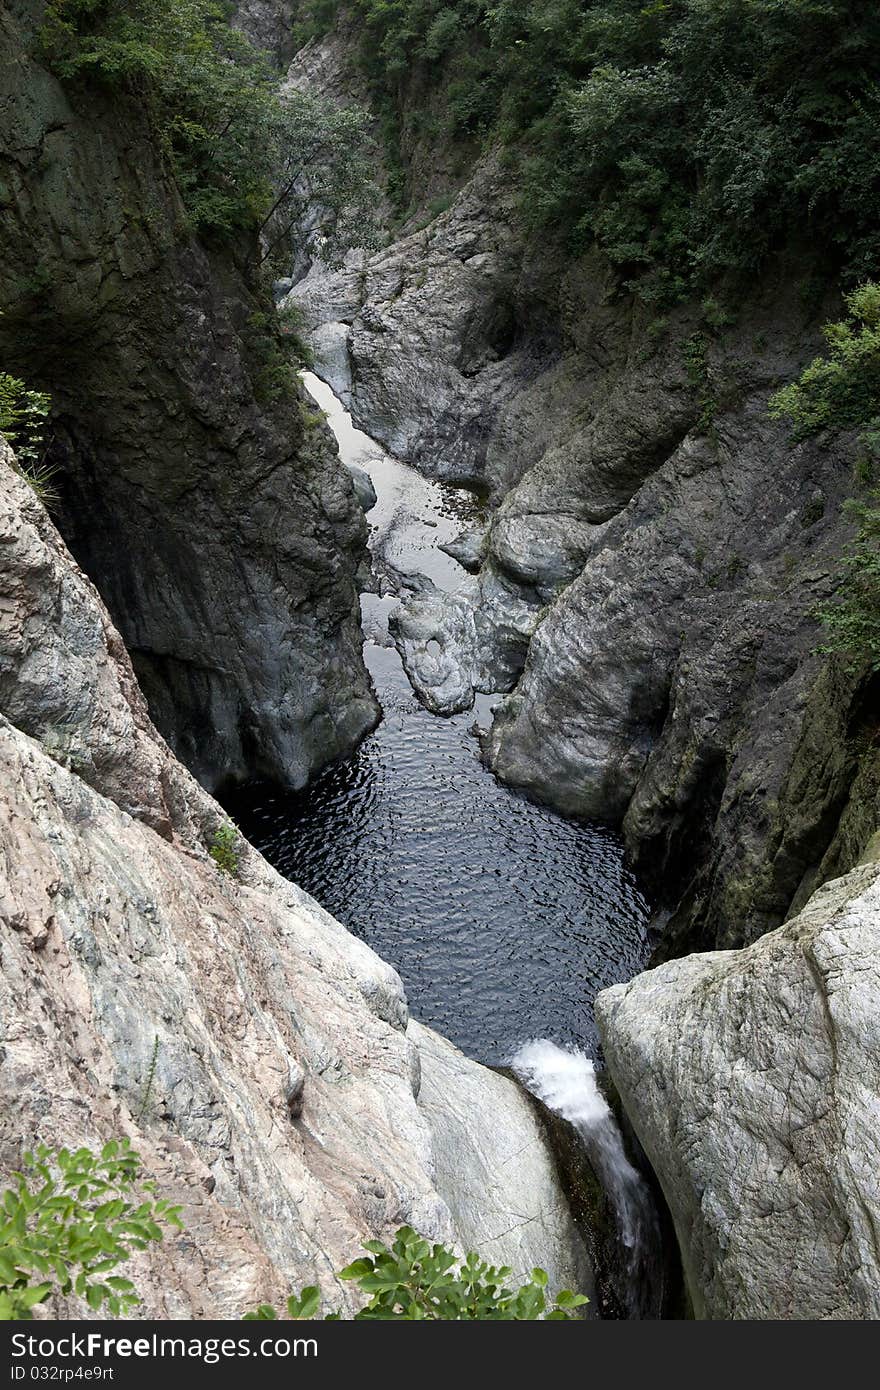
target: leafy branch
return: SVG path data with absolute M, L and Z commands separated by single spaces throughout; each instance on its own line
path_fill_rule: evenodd
M 544 1269 L 533 1269 L 531 1281 L 515 1289 L 508 1287 L 511 1268 L 492 1266 L 471 1252 L 462 1260 L 441 1244 L 430 1244 L 408 1226 L 400 1227 L 390 1248 L 378 1240 L 363 1243 L 371 1258 L 358 1258 L 339 1272 L 339 1279 L 355 1283 L 370 1299 L 355 1315 L 354 1320 L 569 1320 L 589 1299 L 564 1289 L 553 1297 L 547 1294 L 548 1277 Z M 320 1294 L 317 1286 L 308 1286 L 287 1301 L 288 1317 L 293 1320 L 315 1319 L 320 1311 Z M 245 1320 L 273 1320 L 279 1315 L 271 1305 L 263 1305 L 245 1316 Z M 339 1314 L 327 1314 L 327 1319 L 338 1320 Z
M 33 1309 L 54 1293 L 83 1297 L 92 1310 L 105 1309 L 112 1317 L 130 1311 L 140 1301 L 131 1280 L 111 1273 L 119 1263 L 163 1238 L 162 1224 L 181 1229 L 180 1208 L 155 1196 L 155 1184 L 139 1180 L 140 1160 L 127 1139 L 109 1141 L 98 1156 L 87 1148 L 52 1150 L 43 1145 L 24 1155 L 22 1169 L 12 1175 L 14 1184 L 0 1196 L 0 1320 L 31 1319 Z

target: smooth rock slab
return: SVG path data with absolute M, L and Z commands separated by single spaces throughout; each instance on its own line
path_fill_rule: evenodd
M 687 956 L 604 991 L 597 998 L 596 1013 L 607 1061 L 629 1116 L 663 1187 L 681 1246 L 686 1279 L 697 1316 L 714 1319 L 876 1319 L 880 1313 L 880 865 L 864 865 L 818 890 L 797 918 L 743 950 Z

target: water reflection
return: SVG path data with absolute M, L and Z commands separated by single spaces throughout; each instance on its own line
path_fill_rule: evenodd
M 471 494 L 432 482 L 391 458 L 353 426 L 328 388 L 313 378 L 307 383 L 336 431 L 344 461 L 368 469 L 380 500 L 368 515 L 375 569 L 385 596 L 364 595 L 365 654 L 385 715 L 379 728 L 346 763 L 328 769 L 303 791 L 293 795 L 260 785 L 244 790 L 230 808 L 245 833 L 281 872 L 293 879 L 401 971 L 413 1014 L 441 1031 L 472 1055 L 488 1062 L 504 1062 L 524 1039 L 540 1036 L 596 1050 L 591 1004 L 598 989 L 636 973 L 646 960 L 646 905 L 625 866 L 619 837 L 605 827 L 574 823 L 526 801 L 497 783 L 479 762 L 473 719 L 489 720 L 493 697 L 481 697 L 476 710 L 445 720 L 428 713 L 415 699 L 395 650 L 387 645 L 387 618 L 397 586 L 418 571 L 446 590 L 454 588 L 465 572 L 435 547 L 481 519 L 481 503 Z

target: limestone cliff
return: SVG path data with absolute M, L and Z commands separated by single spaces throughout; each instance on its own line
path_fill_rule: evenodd
M 410 1023 L 398 975 L 242 841 L 237 876 L 222 874 L 205 850 L 224 814 L 177 761 L 153 727 L 119 636 L 90 581 L 81 573 L 0 440 L 0 1097 L 0 1184 L 37 1140 L 56 1147 L 130 1135 L 164 1195 L 182 1203 L 186 1231 L 132 1264 L 148 1317 L 237 1317 L 261 1300 L 278 1300 L 294 1285 L 319 1282 L 331 1306 L 349 1306 L 351 1291 L 332 1277 L 367 1237 L 387 1237 L 403 1221 L 436 1238 L 480 1249 L 521 1272 L 541 1262 L 558 1282 L 589 1287 L 590 1274 L 546 1145 L 527 1101 L 511 1082 L 471 1062 L 435 1035 Z M 155 1078 L 146 1085 L 155 1046 Z
M 377 709 L 362 662 L 355 576 L 366 543 L 363 517 L 322 422 L 304 414 L 292 382 L 279 392 L 264 298 L 251 271 L 253 247 L 209 248 L 193 238 L 136 95 L 60 84 L 37 58 L 40 0 L 16 0 L 0 13 L 0 52 L 4 97 L 0 112 L 0 364 L 53 395 L 62 498 L 59 521 L 72 549 L 102 592 L 130 652 L 157 722 L 177 752 L 208 787 L 258 772 L 300 786 L 317 766 L 348 751 L 375 721 Z

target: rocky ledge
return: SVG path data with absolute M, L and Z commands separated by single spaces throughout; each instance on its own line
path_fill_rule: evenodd
M 875 843 L 870 860 L 818 890 L 797 917 L 743 950 L 694 955 L 670 962 L 599 995 L 597 1016 L 609 1067 L 629 1116 L 662 1185 L 678 1234 L 687 1284 L 697 1316 L 718 1319 L 875 1319 L 880 1317 L 880 1109 L 880 844 Z

